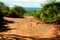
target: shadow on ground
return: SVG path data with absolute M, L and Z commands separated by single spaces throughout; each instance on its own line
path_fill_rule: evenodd
M 12 30 L 6 26 L 3 25 L 6 25 L 8 23 L 13 23 L 13 21 L 10 21 L 4 20 L 2 15 L 0 15 L 0 32 L 7 32 L 5 31 Z
M 50 38 L 36 38 L 29 36 L 21 36 L 13 34 L 0 34 L 1 39 L 0 37 L 0 39 L 8 40 L 11 39 L 9 40 L 14 40 L 14 39 L 17 40 L 30 40 L 28 39 L 35 40 L 60 40 L 60 37 Z M 4 37 L 5 37 L 5 38 L 4 39 Z M 12 39 L 12 38 L 13 38 L 13 39 Z

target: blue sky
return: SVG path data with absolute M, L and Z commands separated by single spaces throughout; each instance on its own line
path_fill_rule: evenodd
M 15 5 L 26 7 L 41 7 L 41 3 L 42 4 L 46 3 L 47 0 L 0 0 L 0 1 L 5 3 L 7 5 L 11 7 L 13 7 Z M 60 0 L 58 0 L 58 1 L 59 1 Z

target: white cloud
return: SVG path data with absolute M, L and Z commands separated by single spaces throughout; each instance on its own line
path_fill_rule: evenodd
M 40 7 L 41 5 L 39 4 L 44 3 L 47 1 L 45 0 L 0 0 L 1 1 L 6 3 L 4 4 L 10 5 L 8 6 L 18 5 L 26 7 Z

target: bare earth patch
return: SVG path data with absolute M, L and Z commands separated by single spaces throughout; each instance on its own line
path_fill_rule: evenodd
M 38 20 L 35 20 L 37 19 L 31 16 L 27 16 L 23 18 L 14 18 L 4 17 L 4 19 L 9 21 L 13 21 L 15 23 L 9 23 L 6 25 L 4 26 L 8 26 L 10 28 L 16 28 L 16 29 L 8 31 L 9 32 L 2 32 L 2 34 L 15 34 L 23 36 L 30 36 L 38 38 L 48 38 L 55 37 L 55 36 L 60 34 L 60 33 L 57 32 L 60 32 L 60 31 L 58 31 L 56 27 L 57 27 L 57 25 L 51 24 L 41 24 L 43 23 Z M 59 24 L 59 26 L 60 26 L 60 25 Z M 1 33 L 0 32 L 0 34 L 1 34 Z

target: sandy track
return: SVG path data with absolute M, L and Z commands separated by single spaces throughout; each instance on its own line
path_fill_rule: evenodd
M 27 16 L 24 18 L 14 18 L 4 17 L 4 19 L 9 21 L 13 21 L 15 23 L 9 23 L 5 26 L 8 26 L 10 28 L 17 28 L 15 30 L 11 30 L 7 32 L 2 33 L 5 34 L 3 33 L 9 34 L 15 34 L 23 36 L 30 36 L 40 38 L 46 38 L 55 37 L 56 35 L 57 29 L 56 31 L 55 25 L 51 24 L 41 24 L 41 22 L 36 20 L 34 17 L 30 16 L 29 17 Z

